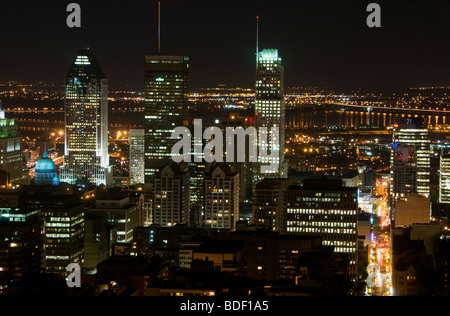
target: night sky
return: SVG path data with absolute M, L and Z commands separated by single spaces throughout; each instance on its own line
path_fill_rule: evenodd
M 425 1 L 301 0 L 162 0 L 162 53 L 191 56 L 191 91 L 197 91 L 203 84 L 206 88 L 220 83 L 253 88 L 255 60 L 256 15 L 260 15 L 260 48 L 278 48 L 286 67 L 286 86 L 315 86 L 336 88 L 385 88 L 427 85 L 450 85 L 450 1 L 429 0 Z M 0 0 L 0 81 L 15 80 L 27 82 L 37 80 L 58 84 L 62 84 L 79 48 L 90 47 L 97 56 L 102 67 L 109 79 L 111 89 L 143 89 L 143 74 L 144 55 L 157 53 L 157 0 L 130 0 L 126 1 L 94 0 L 49 0 L 35 1 Z M 373 1 L 382 6 L 382 29 L 371 29 L 366 26 L 367 5 Z M 81 5 L 82 25 L 81 29 L 69 29 L 66 24 L 66 7 L 71 1 Z

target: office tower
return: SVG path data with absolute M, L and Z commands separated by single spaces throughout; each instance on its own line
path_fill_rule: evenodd
M 410 120 L 399 124 L 395 124 L 393 132 L 393 148 L 391 158 L 391 168 L 394 163 L 394 148 L 399 145 L 408 146 L 414 146 L 415 150 L 417 165 L 417 192 L 419 195 L 430 196 L 430 164 L 431 156 L 430 139 L 428 130 L 425 126 L 425 124 L 416 120 Z
M 268 141 L 265 145 L 270 153 L 273 150 L 279 150 L 279 156 L 273 160 L 266 158 L 261 155 L 261 151 L 262 147 L 259 148 L 259 156 L 258 160 L 259 164 L 269 164 L 271 161 L 277 163 L 278 167 L 264 174 L 259 173 L 259 178 L 287 178 L 287 170 L 284 156 L 285 148 L 285 111 L 284 88 L 284 68 L 282 64 L 282 60 L 278 53 L 278 50 L 271 49 L 267 49 L 258 53 L 258 61 L 256 75 L 255 106 L 255 113 L 256 127 L 260 129 L 265 126 L 268 130 Z M 279 129 L 279 148 L 272 148 L 270 141 L 273 135 L 270 131 L 273 126 Z
M 130 129 L 129 134 L 129 142 L 130 146 L 129 151 L 130 158 L 129 162 L 130 182 L 131 185 L 144 184 L 145 182 L 145 129 Z
M 38 160 L 35 166 L 35 171 L 34 184 L 37 185 L 59 186 L 60 182 L 57 173 L 57 169 L 55 164 L 51 158 L 49 158 L 47 150 L 45 148 L 42 158 Z
M 152 224 L 164 227 L 172 227 L 178 224 L 185 223 L 189 217 L 190 205 L 190 178 L 189 173 L 185 172 L 182 165 L 173 164 L 162 167 L 158 173 L 153 176 L 153 188 L 154 192 L 153 199 L 153 209 Z
M 84 221 L 85 219 L 84 206 L 77 197 L 71 194 L 63 194 L 59 189 L 45 190 L 40 190 L 36 188 L 36 190 L 27 192 L 20 199 L 23 206 L 31 210 L 41 210 L 45 223 L 45 234 L 44 238 L 45 248 L 45 261 L 46 263 L 45 272 L 57 274 L 67 277 L 67 273 L 66 269 L 69 264 L 75 263 L 83 267 L 84 261 Z
M 172 147 L 179 141 L 176 139 L 171 139 L 172 132 L 178 127 L 187 126 L 188 93 L 189 75 L 189 57 L 181 56 L 167 56 L 155 55 L 145 57 L 145 98 L 146 102 L 145 107 L 145 183 L 151 183 L 153 175 L 158 172 L 162 166 L 173 163 L 171 155 Z
M 75 185 L 78 181 L 85 185 L 90 184 L 98 186 L 103 185 L 108 186 L 112 184 L 112 168 L 109 164 L 108 145 L 108 81 L 100 66 L 96 57 L 89 49 L 81 49 L 69 71 L 66 82 L 65 123 L 65 148 L 64 165 L 61 169 L 60 176 L 60 181 Z
M 358 232 L 358 188 L 344 187 L 342 180 L 318 176 L 304 180 L 302 185 L 293 185 L 288 189 L 287 208 L 287 234 L 292 235 L 318 237 L 322 237 L 322 245 L 334 247 L 335 252 L 349 255 L 351 274 L 353 279 L 356 279 Z
M 442 148 L 440 156 L 440 169 L 439 192 L 439 203 L 450 203 L 450 148 Z
M 131 243 L 133 240 L 133 230 L 140 225 L 140 219 L 139 208 L 137 204 L 131 203 L 129 197 L 119 197 L 110 197 L 101 200 L 97 200 L 95 206 L 86 211 L 87 216 L 92 217 L 102 217 L 106 219 L 109 224 L 117 229 L 117 243 Z
M 12 283 L 20 280 L 27 275 L 39 274 L 44 265 L 43 258 L 44 251 L 42 234 L 43 230 L 43 221 L 41 216 L 41 212 L 37 210 L 29 210 L 14 208 L 4 208 L 0 210 L 0 295 L 5 294 L 6 290 Z
M 395 199 L 406 197 L 408 194 L 417 192 L 417 157 L 415 149 L 415 146 L 411 146 L 399 144 L 394 144 L 391 175 L 392 176 L 391 193 Z
M 220 165 L 213 166 L 206 175 L 205 180 L 205 219 L 204 223 L 211 228 L 218 229 L 235 230 L 237 221 L 239 220 L 239 197 L 240 193 L 239 182 L 239 174 L 232 171 L 232 170 L 227 164 L 218 164 Z
M 5 119 L 5 113 L 0 102 L 0 170 L 3 170 L 9 173 L 9 182 L 12 184 L 29 184 L 29 180 L 28 171 L 23 161 L 23 150 L 22 139 L 19 133 L 14 119 Z
M 282 234 L 286 234 L 286 213 L 287 193 L 288 189 L 291 184 L 291 180 L 285 179 L 265 179 L 256 185 L 253 202 L 253 222 L 259 230 L 267 230 L 277 232 Z

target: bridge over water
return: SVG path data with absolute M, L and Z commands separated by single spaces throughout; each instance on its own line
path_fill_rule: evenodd
M 442 110 L 421 109 L 411 108 L 397 108 L 377 106 L 367 106 L 338 103 L 321 103 L 319 104 L 307 104 L 292 108 L 286 109 L 286 127 L 293 129 L 337 127 L 349 128 L 368 127 L 376 127 L 384 129 L 396 123 L 399 118 L 409 118 L 420 117 L 426 119 L 430 127 L 447 126 L 450 122 L 450 111 Z

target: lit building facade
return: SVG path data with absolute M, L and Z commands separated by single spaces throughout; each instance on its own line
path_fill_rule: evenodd
M 112 168 L 109 164 L 108 145 L 108 81 L 100 66 L 96 57 L 89 49 L 83 49 L 78 52 L 77 57 L 68 74 L 66 84 L 65 123 L 65 151 L 64 164 L 60 172 L 60 181 L 74 185 L 79 179 L 85 183 L 98 186 L 103 185 L 110 186 L 113 180 Z
M 259 230 L 274 231 L 282 234 L 286 234 L 286 214 L 287 192 L 292 182 L 288 179 L 265 179 L 256 185 L 253 201 L 253 222 Z
M 130 159 L 129 163 L 130 181 L 130 185 L 145 184 L 145 129 L 130 129 L 129 134 L 129 142 L 130 150 L 129 148 Z
M 45 247 L 46 273 L 52 273 L 61 275 L 66 277 L 67 273 L 66 269 L 69 264 L 75 263 L 83 267 L 84 263 L 84 225 L 85 215 L 83 206 L 70 196 L 48 196 L 45 200 L 38 197 L 35 202 L 42 207 L 43 213 L 45 220 Z
M 151 183 L 153 175 L 159 172 L 160 167 L 173 162 L 171 155 L 172 147 L 179 141 L 175 139 L 171 139 L 172 132 L 178 127 L 187 126 L 187 116 L 189 88 L 189 57 L 181 56 L 167 56 L 155 55 L 145 57 L 145 97 L 146 101 L 145 110 L 145 183 Z
M 211 168 L 205 178 L 205 212 L 204 224 L 214 229 L 235 230 L 236 228 L 236 223 L 239 219 L 239 198 L 240 194 L 239 179 L 239 174 L 232 171 L 232 169 L 227 165 L 221 164 Z
M 322 246 L 327 246 L 334 247 L 335 252 L 349 255 L 351 273 L 356 279 L 358 236 L 358 188 L 344 187 L 342 180 L 332 179 L 325 177 L 318 177 L 305 180 L 302 185 L 293 185 L 288 189 L 287 206 L 287 234 L 292 235 L 316 237 L 322 237 Z
M 9 173 L 9 182 L 12 184 L 29 184 L 29 180 L 28 171 L 23 162 L 23 150 L 22 137 L 20 136 L 14 119 L 6 119 L 4 110 L 3 110 L 0 101 L 0 170 L 3 170 Z
M 278 53 L 278 50 L 268 49 L 258 53 L 258 62 L 256 74 L 255 107 L 255 115 L 256 127 L 259 129 L 263 127 L 268 128 L 268 135 L 267 139 L 268 143 L 260 145 L 258 163 L 266 165 L 275 162 L 278 167 L 263 174 L 259 173 L 259 178 L 287 178 L 287 170 L 285 162 L 285 111 L 284 88 L 284 69 L 281 58 Z M 279 132 L 279 148 L 272 148 L 270 141 L 274 135 L 271 132 L 271 128 L 278 128 Z M 279 150 L 279 155 L 273 160 L 262 156 L 261 153 L 262 146 L 267 147 L 268 152 Z
M 417 173 L 417 181 L 416 190 L 419 195 L 430 196 L 430 173 L 431 149 L 430 145 L 431 143 L 428 129 L 423 124 L 414 122 L 408 122 L 408 124 L 397 124 L 394 126 L 393 137 L 393 147 L 391 157 L 391 177 L 393 170 L 395 153 L 394 150 L 398 145 L 409 146 L 414 146 L 416 155 Z
M 172 227 L 178 224 L 184 223 L 189 219 L 190 205 L 190 174 L 184 171 L 184 166 L 173 164 L 171 165 L 167 165 L 161 168 L 160 172 L 154 175 L 153 180 L 153 188 L 154 192 L 153 197 L 153 209 L 152 224 L 159 225 L 163 227 Z
M 44 266 L 44 251 L 42 234 L 44 221 L 42 220 L 40 211 L 36 210 L 24 210 L 12 208 L 1 208 L 0 214 L 0 295 L 5 294 L 6 290 L 12 283 L 20 280 L 25 276 L 31 274 L 37 274 L 41 273 Z
M 101 200 L 97 200 L 95 206 L 87 210 L 87 214 L 89 218 L 94 217 L 102 217 L 106 219 L 109 224 L 117 229 L 117 243 L 131 243 L 133 240 L 133 230 L 140 225 L 141 218 L 140 220 L 139 208 L 137 204 L 131 203 L 129 197 L 122 198 L 122 197 Z
M 439 203 L 450 203 L 450 148 L 442 148 L 440 156 L 440 172 L 439 195 Z

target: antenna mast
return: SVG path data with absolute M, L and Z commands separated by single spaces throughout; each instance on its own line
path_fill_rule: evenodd
M 256 39 L 256 65 L 258 68 L 259 64 L 259 57 L 258 59 L 259 53 L 259 16 L 257 16 L 257 22 Z

